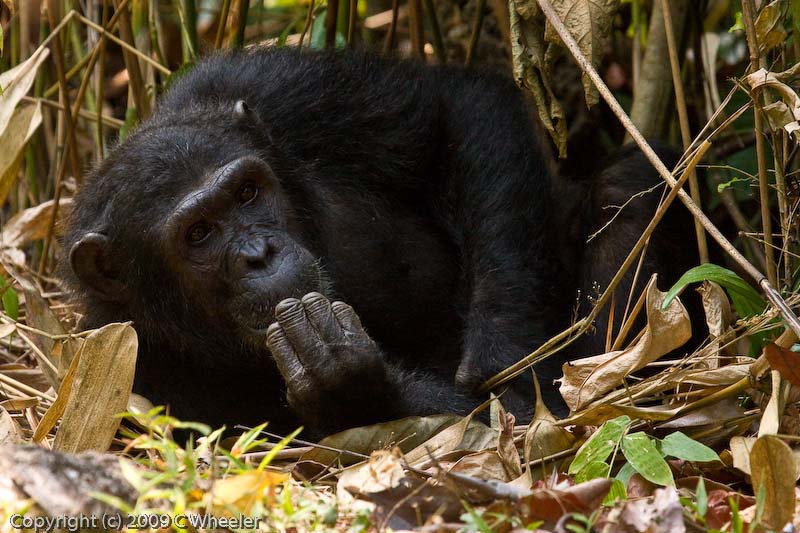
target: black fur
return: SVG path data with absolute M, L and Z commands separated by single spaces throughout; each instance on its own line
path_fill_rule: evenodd
M 275 428 L 290 429 L 304 421 L 318 433 L 407 415 L 470 410 L 480 400 L 471 393 L 477 384 L 521 358 L 567 324 L 573 314 L 577 289 L 607 282 L 651 215 L 658 192 L 637 203 L 597 241 L 584 249 L 585 235 L 599 223 L 606 202 L 617 204 L 658 180 L 637 154 L 629 154 L 590 186 L 556 181 L 523 96 L 510 80 L 450 67 L 428 67 L 349 52 L 312 53 L 263 49 L 217 55 L 200 63 L 167 93 L 152 117 L 114 151 L 80 188 L 63 246 L 69 251 L 89 232 L 108 238 L 107 253 L 90 257 L 104 276 L 124 285 L 124 296 L 100 295 L 67 268 L 63 275 L 85 311 L 85 328 L 113 321 L 134 320 L 141 339 L 135 389 L 158 403 L 169 403 L 175 415 L 217 424 L 271 422 Z M 292 286 L 276 288 L 266 276 L 253 281 L 254 270 L 241 275 L 209 263 L 191 266 L 190 274 L 205 271 L 209 283 L 187 282 L 164 225 L 178 204 L 231 162 L 262 160 L 279 183 L 276 204 L 232 231 L 233 238 L 215 252 L 237 260 L 252 238 L 275 239 L 270 224 L 288 228 L 278 247 L 297 251 Z M 303 339 L 315 333 L 315 309 L 332 321 L 329 300 L 343 300 L 356 310 L 369 337 L 356 325 L 334 341 L 319 341 L 302 353 L 297 343 L 281 351 L 288 338 Z M 525 417 L 533 406 L 529 377 L 518 380 L 504 398 L 510 409 Z M 549 404 L 562 405 L 551 383 L 559 374 L 565 356 L 550 358 L 537 368 Z M 265 335 L 247 335 L 242 328 L 246 321 L 259 329 L 277 320 L 270 332 L 278 366 L 265 345 Z M 272 297 L 256 302 L 260 291 L 291 299 L 277 318 Z M 585 352 L 600 352 L 606 335 L 601 332 L 583 343 Z M 664 259 L 658 239 L 643 279 Z M 244 291 L 245 306 L 229 288 L 260 284 Z M 668 251 L 673 279 L 690 260 L 678 265 Z M 273 269 L 267 252 L 257 272 Z M 325 295 L 299 301 L 307 291 Z M 665 233 L 664 243 L 680 240 Z M 287 391 L 293 408 L 284 404 Z

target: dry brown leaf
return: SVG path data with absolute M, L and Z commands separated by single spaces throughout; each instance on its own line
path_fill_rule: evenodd
M 406 454 L 405 457 L 409 464 L 414 465 L 421 461 L 427 460 L 429 456 L 437 457 L 441 454 L 456 450 L 462 450 L 479 451 L 493 447 L 496 443 L 497 431 L 472 421 L 473 416 L 488 406 L 494 399 L 489 399 L 474 410 L 470 414 L 454 424 L 438 433 Z
M 794 514 L 795 500 L 796 461 L 791 448 L 779 438 L 769 435 L 758 438 L 754 444 L 750 453 L 750 462 L 753 490 L 757 495 L 763 486 L 764 494 L 763 523 L 769 528 L 781 530 L 787 523 L 791 523 Z
M 0 206 L 4 203 L 18 175 L 23 153 L 23 149 L 30 138 L 42 122 L 41 103 L 34 104 L 22 104 L 13 114 L 5 129 L 0 131 Z
M 516 445 L 514 441 L 514 434 L 515 418 L 512 414 L 502 411 L 500 417 L 500 430 L 497 443 L 497 453 L 505 468 L 507 480 L 517 479 L 522 473 L 519 453 Z
M 500 456 L 494 451 L 487 450 L 467 455 L 459 459 L 448 471 L 449 473 L 460 474 L 484 480 L 493 480 L 503 482 L 509 482 L 516 478 L 511 476 L 510 477 L 509 472 Z
M 517 505 L 520 517 L 524 523 L 528 523 L 541 520 L 553 523 L 558 521 L 565 513 L 580 513 L 588 516 L 598 508 L 610 489 L 613 480 L 602 478 L 597 478 L 562 490 L 544 489 L 537 489 L 531 495 L 521 498 Z
M 402 454 L 397 447 L 390 450 L 377 450 L 370 455 L 369 460 L 345 469 L 340 475 L 337 484 L 337 492 L 341 500 L 346 499 L 343 492 L 364 494 L 380 492 L 397 487 L 405 474 L 402 461 Z
M 4 408 L 0 406 L 0 446 L 16 444 L 24 442 L 22 431 L 18 424 Z
M 675 375 L 669 375 L 665 376 L 665 381 L 675 386 L 684 385 L 696 385 L 704 387 L 717 387 L 726 386 L 737 382 L 743 378 L 750 375 L 751 367 L 753 360 L 749 359 L 750 362 L 738 363 L 714 369 L 698 369 L 676 372 Z
M 3 91 L 0 95 L 0 133 L 5 131 L 17 105 L 30 89 L 34 81 L 38 69 L 49 54 L 49 50 L 45 47 L 36 50 L 27 60 L 15 67 L 4 72 L 0 73 L 0 87 Z
M 0 339 L 8 336 L 12 334 L 16 329 L 16 325 L 13 323 L 0 323 Z
M 755 437 L 744 437 L 738 436 L 732 438 L 730 442 L 730 449 L 733 460 L 734 467 L 748 475 L 751 475 L 750 454 L 756 439 Z
M 50 200 L 17 213 L 5 223 L 0 234 L 0 245 L 15 248 L 20 248 L 33 241 L 44 239 L 52 216 L 54 201 Z M 72 203 L 72 198 L 63 198 L 59 202 L 58 216 L 60 220 L 69 213 Z
M 782 377 L 794 385 L 800 387 L 800 354 L 791 351 L 779 346 L 774 343 L 771 343 L 764 347 L 764 354 L 771 368 L 778 371 Z
M 559 157 L 566 157 L 567 126 L 565 120 L 564 112 L 549 83 L 551 77 L 543 74 L 550 71 L 546 58 L 548 46 L 544 41 L 545 19 L 536 2 L 532 0 L 514 0 L 510 5 L 510 27 L 514 78 L 518 85 L 528 90 L 534 99 L 540 120 L 559 150 Z
M 0 407 L 9 411 L 20 411 L 38 406 L 40 402 L 38 397 L 28 397 L 26 398 L 17 398 L 0 401 Z
M 445 429 L 463 420 L 463 417 L 455 415 L 433 415 L 425 417 L 416 416 L 358 428 L 352 428 L 324 438 L 319 444 L 337 450 L 346 450 L 369 456 L 374 450 L 384 449 L 397 443 L 404 452 L 410 451 Z M 315 448 L 302 456 L 301 462 L 312 462 L 326 465 L 338 460 L 345 466 L 363 462 L 362 458 L 347 454 L 341 454 L 335 451 L 319 448 Z M 489 430 L 484 424 L 474 421 L 472 424 L 481 427 L 480 431 Z M 490 435 L 493 439 L 497 433 L 492 431 Z
M 778 93 L 787 106 L 794 118 L 794 120 L 783 125 L 783 128 L 790 134 L 797 132 L 800 128 L 800 96 L 789 86 L 778 79 L 775 74 L 764 69 L 759 70 L 743 78 L 743 82 L 751 88 L 751 92 L 758 88 L 764 87 L 768 87 Z
M 683 515 L 683 508 L 680 502 L 678 492 L 672 487 L 658 488 L 651 497 L 620 502 L 604 521 L 604 525 L 611 527 L 604 530 L 622 533 L 681 533 L 686 531 Z
M 125 411 L 132 388 L 138 345 L 138 338 L 133 328 L 125 324 L 113 323 L 93 332 L 85 340 L 61 424 L 56 434 L 54 445 L 56 449 L 76 452 L 87 450 L 106 451 L 112 440 L 121 421 L 115 415 Z
M 666 310 L 660 310 L 665 294 L 657 289 L 655 275 L 648 284 L 646 297 L 647 323 L 643 336 L 631 348 L 569 362 L 563 365 L 564 376 L 559 390 L 570 409 L 576 411 L 611 390 L 623 384 L 624 377 L 683 345 L 691 336 L 691 326 L 687 312 L 678 298 L 673 299 Z
M 82 346 L 72 359 L 70 367 L 66 372 L 61 382 L 56 399 L 44 415 L 35 429 L 34 434 L 32 438 L 34 442 L 41 442 L 46 436 L 53 429 L 64 414 L 71 392 L 79 361 L 82 355 Z
M 718 368 L 719 360 L 724 344 L 723 339 L 732 332 L 733 315 L 728 297 L 724 290 L 719 284 L 705 280 L 697 290 L 701 295 L 706 324 L 711 338 L 710 345 L 705 348 L 711 356 L 708 360 L 709 368 Z
M 598 68 L 610 44 L 613 33 L 613 20 L 619 5 L 619 0 L 552 0 L 553 7 L 564 24 L 578 44 L 582 53 L 594 67 Z M 590 78 L 584 72 L 583 83 L 587 105 L 590 107 L 599 101 L 599 94 Z M 545 39 L 550 43 L 561 45 L 561 40 L 552 26 L 548 23 L 545 30 Z
M 36 286 L 17 269 L 10 264 L 2 263 L 7 271 L 21 287 L 25 296 L 26 321 L 28 325 L 52 335 L 62 335 L 66 333 L 61 322 L 54 314 Z M 53 388 L 58 390 L 60 381 L 58 371 L 60 363 L 59 358 L 54 356 L 54 341 L 50 337 L 30 333 L 31 339 L 47 358 L 48 362 L 39 365 Z M 73 353 L 71 349 L 65 350 L 71 359 Z
M 755 22 L 755 27 L 759 48 L 762 53 L 778 46 L 786 39 L 787 35 L 782 22 L 785 20 L 786 0 L 774 0 L 760 9 L 759 13 Z
M 572 448 L 576 440 L 573 434 L 556 424 L 557 421 L 548 408 L 542 398 L 539 383 L 534 374 L 534 380 L 536 400 L 536 406 L 533 418 L 526 430 L 523 451 L 525 464 L 529 464 L 533 460 L 541 459 L 562 451 Z M 538 469 L 534 472 L 527 468 L 528 479 L 526 484 L 529 488 L 545 469 Z

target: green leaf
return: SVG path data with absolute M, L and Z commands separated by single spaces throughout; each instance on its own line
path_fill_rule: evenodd
M 327 10 L 323 10 L 316 18 L 312 26 L 312 34 L 310 42 L 310 47 L 315 50 L 320 50 L 326 48 L 326 32 L 325 23 L 327 16 Z M 334 46 L 336 48 L 344 48 L 347 44 L 344 36 L 340 32 L 336 32 Z
M 7 283 L 1 276 L 0 279 L 0 293 L 2 293 L 2 303 L 4 312 L 11 318 L 16 321 L 19 317 L 19 298 L 17 292 L 10 286 Z
M 607 478 L 610 473 L 610 466 L 604 462 L 600 461 L 594 461 L 589 463 L 574 476 L 574 480 L 576 483 L 580 483 L 598 478 Z
M 602 462 L 606 460 L 614 449 L 618 447 L 621 438 L 631 421 L 628 416 L 621 416 L 604 423 L 597 432 L 593 435 L 581 446 L 569 468 L 568 474 L 575 475 L 590 463 L 595 462 Z
M 732 179 L 726 182 L 717 185 L 717 192 L 720 193 L 727 189 L 731 187 L 736 183 L 741 182 L 749 182 L 750 180 L 745 178 L 733 177 Z
M 730 270 L 711 263 L 707 263 L 693 268 L 688 271 L 670 288 L 665 297 L 661 309 L 666 309 L 672 300 L 689 284 L 707 280 L 715 282 L 725 288 L 728 293 L 737 312 L 741 318 L 748 318 L 762 313 L 768 304 L 755 289 Z
M 667 486 L 674 486 L 674 482 L 670 468 L 655 445 L 652 439 L 646 434 L 642 432 L 625 435 L 622 440 L 621 445 L 622 453 L 634 469 L 647 480 L 658 485 Z
M 616 502 L 627 499 L 627 496 L 625 484 L 621 481 L 617 479 L 614 479 L 608 493 L 601 504 L 605 506 L 610 506 L 615 504 Z
M 736 31 L 744 31 L 743 19 L 742 18 L 742 12 L 738 10 L 735 14 L 735 21 L 734 25 L 729 28 L 729 33 L 732 33 Z
M 659 447 L 663 455 L 680 459 L 687 461 L 700 462 L 706 462 L 721 461 L 718 455 L 710 448 L 678 431 L 669 435 L 662 440 Z
M 617 480 L 621 482 L 626 486 L 627 486 L 629 480 L 636 472 L 632 465 L 625 463 L 620 469 L 615 478 Z
M 699 516 L 705 518 L 708 510 L 708 496 L 705 485 L 703 477 L 699 477 L 698 484 L 695 492 L 697 511 Z

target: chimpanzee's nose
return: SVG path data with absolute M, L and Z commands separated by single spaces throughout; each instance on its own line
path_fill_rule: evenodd
M 268 265 L 268 260 L 272 250 L 267 238 L 262 236 L 251 236 L 242 246 L 240 250 L 240 258 L 246 268 L 254 270 L 264 268 Z

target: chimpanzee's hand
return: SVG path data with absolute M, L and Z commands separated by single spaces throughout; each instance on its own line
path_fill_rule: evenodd
M 311 426 L 324 428 L 329 431 L 359 424 L 360 421 L 375 421 L 375 408 L 385 406 L 396 389 L 391 373 L 378 346 L 367 334 L 354 310 L 343 302 L 331 302 L 320 293 L 309 293 L 300 300 L 293 298 L 283 300 L 276 307 L 276 321 L 267 330 L 267 344 L 286 383 L 288 404 Z

